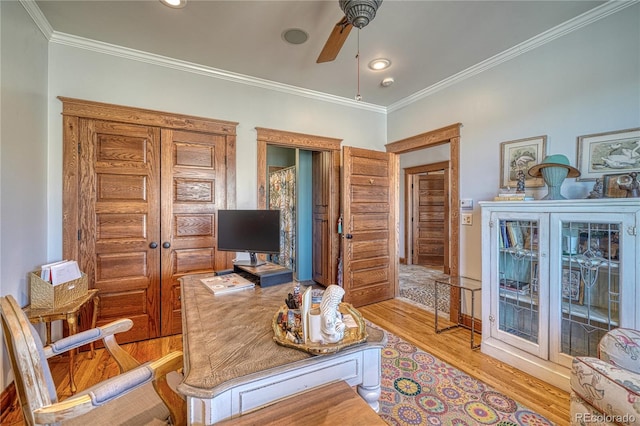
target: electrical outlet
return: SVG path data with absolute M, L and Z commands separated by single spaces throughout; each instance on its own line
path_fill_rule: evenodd
M 472 217 L 473 217 L 471 213 L 464 213 L 461 215 L 462 221 L 462 225 L 472 225 L 473 219 L 472 221 Z
M 461 199 L 460 202 L 460 207 L 463 209 L 472 209 L 473 207 L 473 200 L 471 199 Z

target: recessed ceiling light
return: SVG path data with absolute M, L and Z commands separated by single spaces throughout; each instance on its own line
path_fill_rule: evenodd
M 172 8 L 183 8 L 186 4 L 186 0 L 160 0 L 160 2 Z
M 384 78 L 381 83 L 381 86 L 386 87 L 387 87 L 393 84 L 394 82 L 394 78 L 392 77 L 386 77 L 388 78 Z
M 304 31 L 300 29 L 296 28 L 292 28 L 284 31 L 282 34 L 283 39 L 287 42 L 291 44 L 297 45 L 302 44 L 306 42 L 308 38 L 308 34 Z
M 379 70 L 383 70 L 387 68 L 391 65 L 391 61 L 387 59 L 383 58 L 378 58 L 380 59 L 375 59 L 368 64 L 368 66 L 370 69 L 378 71 Z

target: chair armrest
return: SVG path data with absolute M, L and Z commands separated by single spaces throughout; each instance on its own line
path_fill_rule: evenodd
M 616 366 L 597 358 L 589 357 L 577 357 L 573 359 L 570 383 L 573 393 L 604 414 L 615 415 L 631 415 L 640 420 L 640 407 L 638 403 L 640 399 L 640 375 Z
M 599 358 L 605 361 L 636 373 L 640 373 L 640 331 L 626 328 L 618 328 L 610 331 L 605 334 L 599 343 L 598 349 L 599 353 Z
M 105 325 L 87 330 L 58 340 L 50 345 L 43 348 L 46 359 L 90 343 L 118 333 L 127 331 L 132 328 L 133 322 L 129 319 L 121 319 Z
M 34 418 L 37 424 L 46 424 L 64 421 L 83 415 L 109 402 L 119 399 L 135 389 L 153 380 L 154 382 L 163 378 L 169 372 L 182 367 L 182 352 L 177 351 L 168 354 L 156 361 L 148 362 L 133 369 L 104 381 L 63 401 L 34 410 Z M 168 405 L 172 418 L 174 413 Z M 163 395 L 159 395 L 164 401 Z

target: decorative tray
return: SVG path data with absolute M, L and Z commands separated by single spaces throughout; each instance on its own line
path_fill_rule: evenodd
M 289 309 L 286 305 L 282 305 L 273 317 L 272 326 L 274 333 L 274 341 L 280 345 L 304 351 L 314 355 L 322 355 L 335 353 L 347 347 L 362 343 L 366 341 L 368 337 L 364 320 L 361 314 L 349 303 L 341 302 L 338 307 L 339 312 L 343 314 L 343 316 L 350 315 L 357 327 L 349 327 L 349 323 L 345 320 L 346 326 L 343 338 L 339 342 L 326 344 L 313 342 L 297 343 L 293 342 L 286 337 L 286 332 L 279 323 L 279 319 L 283 316 L 287 317 Z

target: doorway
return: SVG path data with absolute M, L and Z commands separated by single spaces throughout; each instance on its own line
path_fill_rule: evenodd
M 311 188 L 305 194 L 307 198 L 304 203 L 307 209 L 306 218 L 313 218 L 305 231 L 300 231 L 309 237 L 305 246 L 311 247 L 311 252 L 306 252 L 306 256 L 311 258 L 311 274 L 314 281 L 326 286 L 337 283 L 338 264 L 340 241 L 337 233 L 333 232 L 337 225 L 339 215 L 340 147 L 341 139 L 337 139 L 262 128 L 257 128 L 257 168 L 258 192 L 257 209 L 268 209 L 269 184 L 268 177 L 269 152 L 275 152 L 279 149 L 290 150 L 297 153 L 297 161 L 304 164 L 306 182 L 303 188 Z
M 449 161 L 435 163 L 422 165 L 404 169 L 405 195 L 404 200 L 405 222 L 405 245 L 404 250 L 406 263 L 424 266 L 433 269 L 449 274 L 449 256 Z
M 271 145 L 267 147 L 267 169 L 268 173 L 267 198 L 267 205 L 269 209 L 281 211 L 280 221 L 281 234 L 280 243 L 280 253 L 268 256 L 269 260 L 292 270 L 294 277 L 297 281 L 311 283 L 313 278 L 312 235 L 313 222 L 312 221 L 313 196 L 315 189 L 313 185 L 313 151 Z
M 459 264 L 460 202 L 459 179 L 460 151 L 460 133 L 461 123 L 456 123 L 451 125 L 394 142 L 385 145 L 387 152 L 398 154 L 408 153 L 438 146 L 447 145 L 449 149 L 449 218 L 448 222 L 449 230 L 449 276 L 459 276 Z M 452 289 L 450 295 L 450 318 L 454 323 L 458 319 L 460 294 Z

